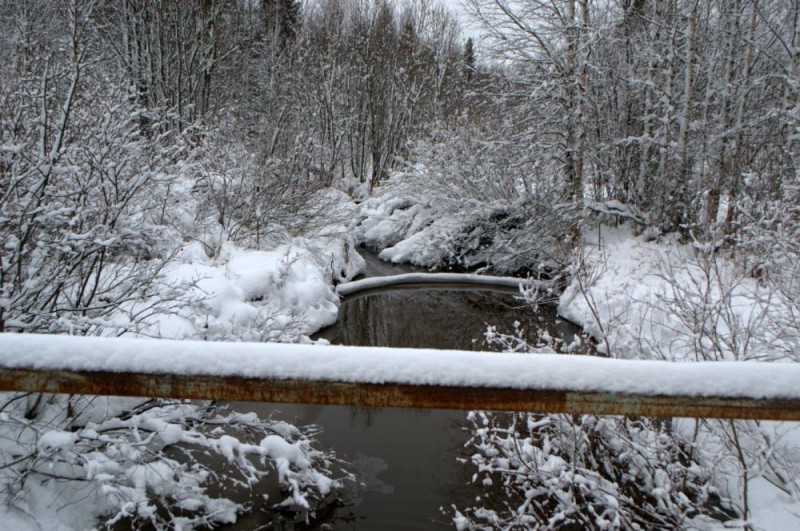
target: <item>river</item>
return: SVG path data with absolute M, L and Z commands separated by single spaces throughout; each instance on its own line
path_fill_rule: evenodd
M 392 530 L 397 529 L 452 529 L 453 505 L 462 506 L 476 497 L 481 489 L 469 483 L 470 469 L 459 462 L 458 457 L 466 457 L 465 444 L 469 438 L 465 422 L 466 412 L 460 411 L 249 403 L 233 405 L 235 409 L 273 416 L 300 425 L 316 424 L 324 430 L 317 437 L 321 446 L 334 449 L 338 457 L 349 463 L 349 469 L 358 475 L 362 485 L 353 491 L 351 503 L 336 508 L 311 525 L 312 529 Z M 571 324 L 559 320 L 551 307 L 541 307 L 535 310 L 512 293 L 472 287 L 468 289 L 405 289 L 389 288 L 351 297 L 343 301 L 338 322 L 318 334 L 334 343 L 351 345 L 482 350 L 500 350 L 484 341 L 484 333 L 488 325 L 497 325 L 500 332 L 513 332 L 515 320 L 527 340 L 535 341 L 539 330 L 547 330 L 549 335 L 570 341 L 579 330 Z M 411 267 L 386 264 L 366 252 L 367 276 L 393 275 L 412 271 Z M 258 510 L 238 523 L 238 529 L 253 529 L 259 526 Z

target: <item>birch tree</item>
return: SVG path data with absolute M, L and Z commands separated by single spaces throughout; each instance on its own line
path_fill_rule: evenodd
M 537 136 L 528 140 L 537 145 L 528 147 L 553 158 L 561 164 L 565 194 L 573 203 L 582 204 L 584 192 L 586 125 L 586 97 L 589 79 L 588 60 L 591 54 L 591 0 L 568 0 L 556 2 L 535 1 L 523 3 L 496 1 L 470 0 L 473 11 L 488 34 L 490 50 L 497 59 L 508 61 L 518 65 L 519 79 L 525 86 L 528 94 L 524 97 L 526 106 L 536 106 Z M 554 115 L 547 111 L 547 106 L 555 109 Z

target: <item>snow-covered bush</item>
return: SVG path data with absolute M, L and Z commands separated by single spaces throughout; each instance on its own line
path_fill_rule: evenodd
M 190 166 L 195 176 L 192 193 L 199 199 L 195 222 L 196 228 L 204 228 L 206 235 L 192 235 L 201 240 L 210 239 L 209 254 L 216 255 L 222 242 L 231 241 L 253 248 L 269 248 L 279 243 L 284 243 L 287 237 L 311 234 L 331 225 L 346 222 L 350 213 L 346 207 L 350 202 L 330 190 L 328 180 L 313 173 L 297 161 L 256 157 L 239 143 L 221 138 L 208 138 L 201 157 Z
M 742 257 L 731 259 L 729 250 L 698 241 L 684 245 L 676 235 L 665 235 L 656 241 L 635 235 L 629 226 L 613 227 L 598 225 L 584 233 L 584 244 L 577 251 L 572 281 L 561 297 L 559 312 L 602 342 L 606 353 L 613 357 L 677 360 L 760 360 L 793 359 L 800 337 L 797 321 L 797 298 L 790 295 L 795 288 L 791 282 L 754 278 L 751 271 L 736 263 L 744 261 Z
M 800 335 L 800 205 L 800 180 L 793 190 L 793 200 L 782 201 L 758 201 L 749 197 L 736 203 L 739 222 L 734 237 L 735 247 L 730 250 L 731 259 L 741 273 L 758 281 L 758 285 L 773 292 L 780 303 L 780 311 L 771 313 L 765 324 L 771 327 L 776 338 L 794 336 L 794 347 L 791 342 L 774 347 L 787 357 L 797 356 L 796 344 Z
M 457 133 L 442 131 L 440 137 L 418 143 L 410 157 L 414 162 L 382 185 L 377 195 L 363 203 L 359 237 L 366 245 L 382 249 L 381 258 L 397 263 L 407 262 L 426 267 L 479 267 L 502 272 L 526 272 L 554 274 L 566 265 L 570 244 L 569 235 L 578 220 L 577 212 L 570 205 L 561 203 L 561 192 L 549 177 L 554 168 L 543 168 L 533 159 L 504 139 L 514 131 L 467 134 L 468 128 Z
M 2 136 L 11 144 L 3 146 L 3 178 L 0 188 L 0 238 L 3 250 L 0 266 L 0 329 L 80 333 L 92 333 L 122 302 L 141 297 L 168 255 L 163 243 L 167 187 L 172 179 L 169 160 L 181 146 L 161 147 L 162 139 L 146 138 L 139 134 L 135 109 L 111 89 L 95 88 L 84 90 L 79 73 L 66 74 L 71 87 L 65 95 L 53 88 L 33 105 L 21 86 L 16 98 L 6 98 L 4 112 L 36 126 L 29 128 L 14 127 L 11 122 L 4 122 Z M 52 122 L 40 117 L 53 113 Z
M 5 395 L 1 404 L 0 459 L 4 464 L 0 475 L 5 509 L 0 510 L 3 519 L 11 518 L 48 527 L 83 529 L 93 527 L 100 518 L 110 528 L 120 521 L 131 527 L 149 526 L 156 529 L 191 529 L 235 522 L 239 513 L 264 506 L 289 518 L 308 519 L 317 505 L 339 486 L 331 476 L 331 457 L 312 448 L 313 432 L 304 432 L 286 423 L 220 410 L 211 404 L 73 396 Z
M 662 325 L 672 328 L 673 340 L 666 351 L 662 345 L 652 342 L 652 347 L 661 357 L 698 360 L 752 360 L 771 361 L 791 359 L 796 362 L 799 358 L 796 349 L 800 342 L 800 324 L 791 322 L 791 316 L 796 314 L 796 298 L 787 299 L 784 292 L 776 288 L 774 283 L 760 283 L 733 264 L 713 247 L 697 244 L 691 250 L 683 249 L 684 254 L 682 263 L 673 263 L 670 257 L 665 257 L 662 266 L 661 280 L 665 289 L 656 295 L 652 311 L 653 315 L 669 316 Z
M 731 519 L 735 514 L 723 507 L 711 470 L 696 459 L 692 443 L 670 432 L 669 424 L 657 419 L 558 415 L 506 414 L 471 412 L 468 418 L 473 433 L 467 447 L 474 453 L 466 462 L 476 469 L 471 481 L 484 486 L 484 492 L 472 507 L 457 508 L 454 521 L 458 529 L 681 529 L 696 526 L 704 527 Z
M 740 514 L 728 496 L 729 488 L 717 485 L 719 462 L 709 448 L 720 448 L 718 439 L 713 445 L 698 445 L 699 423 L 692 439 L 692 430 L 674 430 L 671 419 L 600 417 L 588 415 L 546 415 L 535 413 L 504 413 L 473 411 L 468 416 L 471 437 L 466 446 L 471 456 L 462 461 L 473 470 L 472 482 L 483 487 L 483 493 L 470 505 L 454 508 L 454 523 L 458 529 L 679 529 L 720 525 L 736 518 Z M 555 347 L 569 353 L 575 345 L 560 345 L 547 336 L 541 337 L 538 345 L 530 345 L 520 334 L 503 335 L 490 326 L 486 339 L 511 351 L 535 356 L 540 352 L 552 352 Z M 708 429 L 701 432 L 708 437 Z
M 794 266 L 776 263 L 795 260 L 790 239 L 782 238 L 782 230 L 758 231 L 757 224 L 739 237 L 750 234 L 750 248 L 743 244 L 734 249 L 699 241 L 684 244 L 677 235 L 665 235 L 656 240 L 634 235 L 629 227 L 598 226 L 585 232 L 572 282 L 560 299 L 559 312 L 580 325 L 600 342 L 607 355 L 625 358 L 654 358 L 679 362 L 706 361 L 796 362 L 800 336 Z M 692 441 L 695 459 L 713 473 L 713 483 L 731 511 L 743 520 L 770 521 L 778 514 L 790 515 L 798 488 L 797 425 L 792 424 L 700 419 L 695 422 L 672 420 L 671 433 L 677 438 Z M 767 509 L 773 497 L 782 498 L 776 509 Z M 764 264 L 764 272 L 754 275 L 753 263 Z M 798 523 L 790 518 L 784 522 Z
M 472 412 L 470 416 L 472 438 L 467 446 L 472 454 L 465 464 L 474 468 L 473 482 L 487 487 L 485 493 L 470 506 L 455 508 L 455 524 L 462 529 L 527 528 L 672 529 L 703 528 L 737 525 L 782 528 L 796 526 L 797 495 L 799 491 L 797 426 L 789 423 L 578 416 Z M 788 326 L 784 315 L 792 301 L 765 279 L 756 280 L 712 245 L 681 244 L 676 237 L 662 237 L 660 242 L 633 235 L 629 227 L 599 227 L 587 232 L 580 258 L 572 268 L 573 281 L 561 298 L 560 312 L 579 323 L 600 342 L 599 349 L 610 355 L 622 357 L 654 357 L 676 361 L 711 360 L 789 361 L 798 344 L 796 325 Z M 536 355 L 537 350 L 517 336 L 503 336 L 490 329 L 488 338 L 512 350 Z

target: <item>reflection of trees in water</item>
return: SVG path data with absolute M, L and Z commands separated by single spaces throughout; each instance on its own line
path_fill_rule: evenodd
M 538 329 L 546 329 L 552 335 L 558 335 L 555 329 L 556 316 L 553 308 L 541 307 L 534 310 L 512 294 L 481 291 L 405 290 L 356 298 L 345 301 L 341 307 L 339 321 L 326 336 L 334 343 L 351 345 L 478 350 L 490 348 L 483 338 L 488 325 L 496 325 L 500 333 L 513 333 L 513 322 L 518 321 L 524 331 L 524 337 L 535 344 Z M 578 333 L 577 328 L 568 333 Z
M 359 515 L 376 528 L 417 521 L 424 516 L 428 527 L 451 528 L 450 515 L 435 512 L 436 507 L 470 507 L 478 496 L 485 496 L 490 488 L 469 481 L 475 470 L 458 463 L 457 458 L 467 462 L 474 448 L 465 449 L 464 444 L 468 438 L 464 412 L 436 410 L 408 410 L 388 408 L 327 408 L 318 422 L 327 427 L 321 441 L 342 452 L 342 457 L 358 459 L 358 455 L 380 457 L 389 467 L 377 474 L 368 466 L 373 462 L 358 462 L 351 470 L 376 477 L 359 479 L 369 484 L 382 481 L 358 492 L 359 506 L 338 509 L 332 520 L 338 528 L 343 516 Z M 332 342 L 347 345 L 461 349 L 500 350 L 486 345 L 482 337 L 488 325 L 496 325 L 499 332 L 512 332 L 514 321 L 519 321 L 527 333 L 529 342 L 534 343 L 539 327 L 555 335 L 557 317 L 553 308 L 539 307 L 535 311 L 512 293 L 481 291 L 424 290 L 420 289 L 384 292 L 347 299 L 342 305 L 337 325 L 321 334 Z M 383 483 L 395 488 L 390 498 L 380 492 Z M 408 443 L 413 443 L 414 461 L 408 461 Z M 570 327 L 569 334 L 578 333 L 578 328 Z M 441 519 L 435 525 L 431 516 Z

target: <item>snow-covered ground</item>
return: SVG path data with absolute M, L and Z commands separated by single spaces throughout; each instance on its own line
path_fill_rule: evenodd
M 796 323 L 797 301 L 789 299 L 786 292 L 754 278 L 720 253 L 706 247 L 678 243 L 673 235 L 654 240 L 634 235 L 629 225 L 614 228 L 601 226 L 586 233 L 583 246 L 576 255 L 573 267 L 573 280 L 559 300 L 559 313 L 582 327 L 600 342 L 600 349 L 613 357 L 686 361 L 713 360 L 749 360 L 800 361 L 800 324 Z
M 190 244 L 181 249 L 175 260 L 162 270 L 162 301 L 169 309 L 140 333 L 147 336 L 180 339 L 233 339 L 247 341 L 297 341 L 325 326 L 335 323 L 338 312 L 339 299 L 333 288 L 333 280 L 350 280 L 364 268 L 363 260 L 348 240 L 295 238 L 291 243 L 280 245 L 270 250 L 249 250 L 231 243 L 223 244 L 221 253 L 211 260 L 199 243 Z M 145 305 L 155 301 L 146 301 L 138 304 Z
M 258 492 L 268 476 L 274 484 L 269 499 L 256 500 L 258 504 L 291 509 L 301 514 L 340 485 L 331 467 L 331 455 L 316 449 L 311 428 L 291 426 L 281 421 L 219 410 L 215 405 L 112 397 L 50 396 L 3 393 L 0 414 L 0 453 L 5 466 L 0 473 L 6 503 L 0 504 L 0 527 L 7 529 L 89 529 L 108 519 L 130 525 L 154 525 L 159 528 L 188 529 L 235 521 L 249 504 L 231 501 L 229 493 L 215 494 L 215 484 L 237 485 L 246 492 Z M 235 238 L 230 228 L 219 225 L 214 212 L 201 209 L 205 197 L 189 171 L 174 178 L 168 195 L 170 221 L 156 245 L 159 256 L 168 257 L 147 289 L 102 320 L 70 320 L 63 328 L 87 323 L 102 335 L 128 337 L 96 341 L 148 342 L 135 336 L 210 341 L 271 341 L 310 342 L 308 335 L 336 320 L 339 303 L 333 283 L 353 279 L 365 266 L 344 223 L 353 205 L 345 195 L 328 189 L 317 193 L 327 210 L 314 218 L 319 225 L 301 237 L 280 226 L 269 227 L 269 236 L 258 240 Z M 139 368 L 159 360 L 173 360 L 170 371 L 181 364 L 169 350 L 156 347 L 151 360 L 140 360 Z M 224 470 L 207 464 L 210 455 L 227 464 Z M 46 336 L 46 343 L 55 344 L 70 337 Z M 3 341 L 24 337 L 3 333 Z M 83 349 L 79 357 L 94 355 Z
M 616 358 L 669 360 L 686 366 L 684 362 L 742 360 L 779 362 L 773 365 L 790 372 L 800 360 L 800 324 L 797 320 L 798 298 L 791 298 L 791 289 L 754 278 L 722 253 L 703 245 L 682 244 L 669 235 L 655 241 L 635 234 L 629 225 L 618 227 L 599 226 L 584 234 L 584 244 L 576 254 L 572 282 L 559 300 L 559 313 L 582 327 L 599 342 L 599 349 Z M 795 423 L 760 423 L 712 424 L 699 429 L 695 421 L 676 421 L 677 430 L 698 439 L 698 449 L 706 453 L 709 461 L 718 463 L 718 485 L 730 498 L 749 508 L 751 527 L 778 531 L 800 527 L 800 492 L 794 475 L 800 467 L 800 426 Z M 775 475 L 774 465 L 766 454 L 772 455 L 780 471 Z M 708 386 L 716 385 L 718 377 L 709 377 Z M 731 450 L 731 439 L 740 450 Z
M 333 289 L 334 283 L 349 281 L 364 270 L 364 259 L 357 253 L 348 222 L 356 207 L 346 194 L 328 189 L 316 192 L 315 197 L 321 211 L 309 213 L 298 211 L 295 217 L 314 219 L 306 235 L 293 237 L 288 229 L 279 225 L 262 228 L 266 235 L 255 241 L 251 236 L 235 238 L 231 230 L 219 225 L 214 211 L 205 212 L 201 204 L 206 200 L 191 177 L 178 177 L 171 193 L 171 200 L 176 204 L 171 232 L 164 236 L 165 254 L 171 257 L 161 270 L 152 295 L 122 308 L 118 319 L 123 326 L 115 334 L 181 339 L 305 342 L 308 335 L 334 322 L 337 316 L 339 300 Z M 150 314 L 138 327 L 126 327 L 126 317 Z M 186 242 L 175 249 L 174 242 Z

